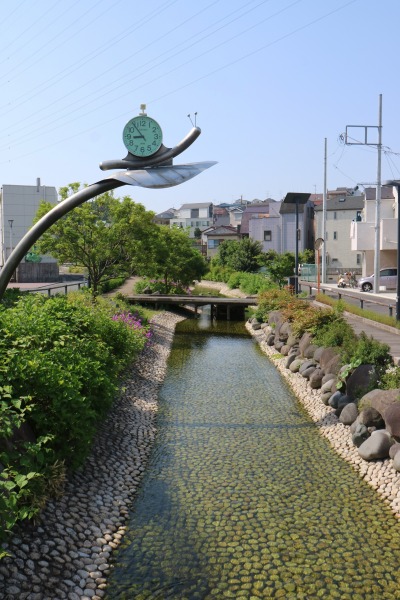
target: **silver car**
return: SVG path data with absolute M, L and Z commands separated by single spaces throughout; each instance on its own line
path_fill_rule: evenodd
M 385 268 L 380 270 L 379 286 L 388 289 L 397 289 L 397 268 Z M 360 278 L 358 282 L 358 287 L 364 291 L 369 292 L 373 290 L 374 284 L 374 273 L 371 276 Z

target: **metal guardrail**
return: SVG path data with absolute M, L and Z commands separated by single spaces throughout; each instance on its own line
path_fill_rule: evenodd
M 393 311 L 396 307 L 396 304 L 388 298 L 387 301 L 378 300 L 371 296 L 366 297 L 360 296 L 366 292 L 359 292 L 349 289 L 345 291 L 341 288 L 336 289 L 331 287 L 325 287 L 322 283 L 319 287 L 320 291 L 324 294 L 328 293 L 337 297 L 339 301 L 344 297 L 349 297 L 358 300 L 361 309 L 364 309 L 364 302 L 381 306 L 387 307 L 390 318 L 393 316 Z M 308 287 L 310 291 L 310 296 L 312 293 L 312 289 L 317 290 L 316 282 L 310 282 L 301 280 L 299 281 L 300 291 L 302 286 Z
M 46 292 L 49 297 L 52 295 L 52 291 L 60 288 L 64 288 L 64 294 L 68 294 L 68 288 L 71 287 L 77 288 L 79 290 L 83 287 L 87 287 L 89 281 L 85 280 L 76 281 L 69 283 L 55 284 L 47 286 L 32 288 L 26 288 L 22 291 L 33 293 L 39 292 L 41 293 Z

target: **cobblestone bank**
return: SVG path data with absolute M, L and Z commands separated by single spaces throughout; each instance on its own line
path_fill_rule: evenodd
M 125 379 L 122 391 L 109 416 L 100 429 L 90 456 L 83 467 L 67 483 L 64 496 L 58 501 L 52 501 L 48 503 L 36 526 L 24 527 L 15 533 L 7 548 L 11 556 L 0 562 L 0 600 L 75 600 L 82 599 L 98 600 L 104 596 L 110 566 L 109 562 L 112 551 L 118 546 L 124 534 L 128 508 L 138 488 L 156 432 L 155 421 L 159 388 L 165 376 L 166 366 L 176 323 L 184 318 L 170 313 L 164 313 L 153 318 L 153 344 L 144 351 Z
M 351 439 L 350 427 L 343 425 L 335 415 L 332 408 L 323 404 L 319 390 L 310 388 L 307 380 L 298 373 L 293 373 L 284 366 L 286 357 L 281 358 L 275 349 L 265 342 L 262 330 L 253 330 L 248 322 L 246 326 L 251 335 L 255 337 L 263 352 L 268 355 L 288 382 L 296 396 L 305 408 L 319 429 L 321 434 L 328 439 L 331 445 L 339 455 L 352 465 L 359 473 L 361 477 L 377 491 L 389 504 L 396 517 L 400 519 L 400 473 L 393 468 L 391 459 L 372 461 L 368 462 L 361 458 Z

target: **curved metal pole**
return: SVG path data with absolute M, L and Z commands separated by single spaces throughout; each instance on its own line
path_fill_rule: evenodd
M 27 233 L 17 245 L 8 258 L 0 274 L 0 299 L 2 298 L 12 276 L 19 264 L 30 249 L 44 232 L 59 219 L 73 209 L 96 196 L 116 188 L 126 185 L 125 183 L 114 179 L 105 179 L 89 186 L 83 189 L 61 202 L 40 219 Z
M 166 163 L 186 150 L 197 138 L 201 134 L 201 130 L 198 126 L 191 129 L 191 130 L 182 141 L 172 148 L 166 148 L 160 153 L 145 159 L 134 159 L 130 160 L 122 159 L 114 159 L 101 162 L 99 166 L 101 170 L 105 170 L 121 168 L 129 169 L 146 168 Z

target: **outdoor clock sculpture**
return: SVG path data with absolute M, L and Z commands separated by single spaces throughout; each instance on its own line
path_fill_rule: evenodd
M 125 126 L 123 132 L 123 142 L 129 153 L 137 157 L 149 157 L 156 153 L 160 148 L 162 144 L 162 131 L 160 125 L 153 119 L 148 116 L 144 112 L 129 121 Z
M 116 169 L 125 169 L 86 187 L 59 203 L 38 221 L 32 227 L 15 247 L 8 258 L 0 272 L 0 300 L 18 266 L 43 233 L 64 215 L 85 202 L 101 194 L 127 184 L 154 189 L 166 188 L 178 185 L 196 176 L 206 169 L 216 164 L 214 161 L 177 165 L 173 165 L 173 159 L 191 145 L 202 131 L 195 125 L 185 138 L 174 147 L 168 148 L 163 145 L 163 134 L 159 124 L 145 113 L 146 105 L 140 106 L 142 112 L 137 116 L 132 118 L 125 126 L 123 132 L 123 142 L 128 151 L 128 155 L 124 159 L 103 161 L 99 166 L 101 170 Z

